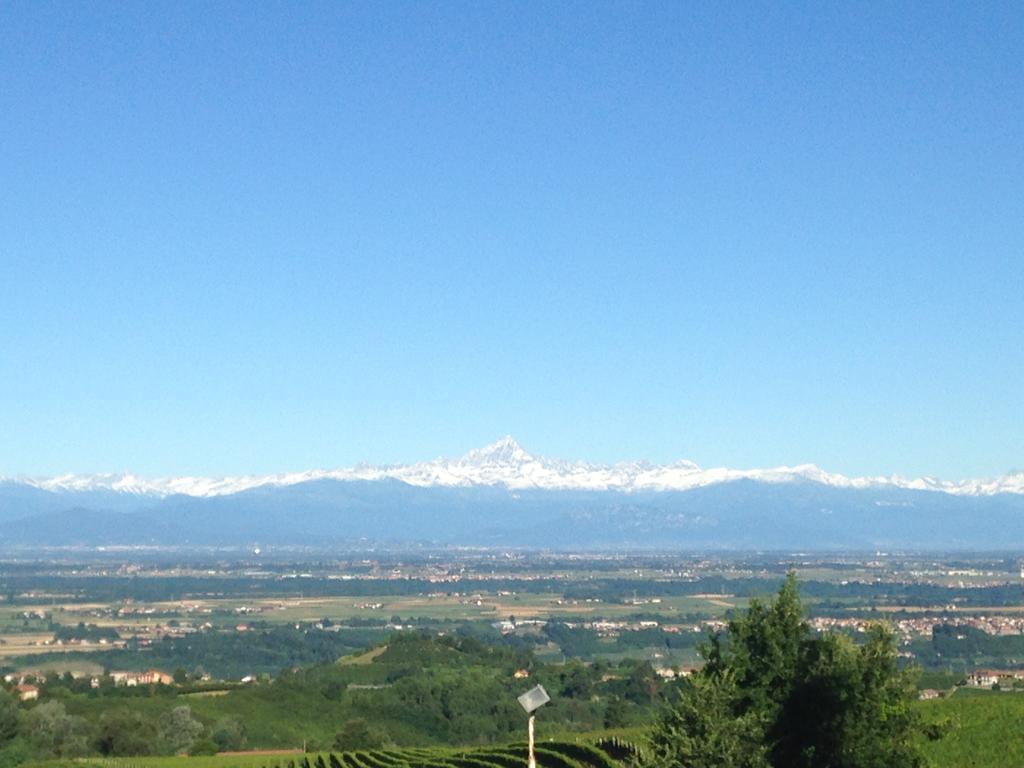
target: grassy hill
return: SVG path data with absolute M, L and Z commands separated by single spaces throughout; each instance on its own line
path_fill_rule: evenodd
M 1024 693 L 960 690 L 952 698 L 923 702 L 919 704 L 926 721 L 945 725 L 948 729 L 944 738 L 925 744 L 925 753 L 937 768 L 996 768 L 1024 765 Z

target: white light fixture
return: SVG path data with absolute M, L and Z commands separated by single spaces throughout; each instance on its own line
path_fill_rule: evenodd
M 518 701 L 529 716 L 528 723 L 528 768 L 536 768 L 536 763 L 534 749 L 534 724 L 535 718 L 534 711 L 551 700 L 542 685 L 538 685 L 518 697 Z

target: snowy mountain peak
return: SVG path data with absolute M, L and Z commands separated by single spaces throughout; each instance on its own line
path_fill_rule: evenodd
M 555 490 L 640 492 L 681 491 L 740 480 L 774 484 L 802 482 L 847 489 L 896 488 L 933 491 L 957 495 L 985 496 L 1003 493 L 1024 494 L 1024 472 L 993 479 L 952 482 L 929 478 L 909 479 L 898 476 L 852 478 L 827 472 L 813 464 L 757 469 L 702 468 L 691 461 L 681 460 L 663 466 L 644 461 L 625 461 L 610 465 L 560 461 L 530 454 L 509 434 L 482 448 L 471 450 L 459 459 L 440 459 L 412 464 L 380 467 L 366 465 L 334 470 L 317 470 L 262 476 L 140 478 L 132 474 L 65 475 L 51 478 L 3 481 L 59 493 L 104 492 L 160 497 L 178 494 L 201 497 L 228 495 L 266 486 L 289 486 L 316 480 L 361 481 L 397 480 L 415 486 L 499 486 L 514 490 L 536 489 Z
M 463 464 L 474 466 L 491 465 L 499 465 L 518 466 L 536 459 L 527 453 L 511 435 L 507 435 L 482 448 L 470 450 L 462 459 Z

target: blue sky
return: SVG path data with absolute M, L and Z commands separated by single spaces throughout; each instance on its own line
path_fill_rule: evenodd
M 0 475 L 131 470 L 145 474 L 263 472 L 456 455 L 510 432 L 531 451 L 564 458 L 673 460 L 745 467 L 813 462 L 838 472 L 989 476 L 1024 466 L 1024 16 L 1009 4 L 423 3 L 16 3 L 0 6 Z

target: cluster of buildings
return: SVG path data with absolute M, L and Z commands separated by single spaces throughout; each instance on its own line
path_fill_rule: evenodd
M 655 629 L 660 629 L 664 632 L 672 634 L 692 633 L 705 634 L 709 632 L 717 632 L 725 629 L 727 623 L 723 620 L 715 619 L 706 619 L 693 624 L 662 623 L 656 620 L 634 620 L 630 621 L 612 620 L 598 620 L 590 622 L 578 623 L 565 622 L 568 627 L 581 627 L 594 630 L 601 637 L 617 637 L 623 632 L 631 632 Z
M 137 672 L 131 671 L 114 671 L 109 673 L 110 681 L 116 686 L 133 687 L 145 685 L 174 685 L 173 676 L 158 669 L 151 669 L 146 671 Z M 47 674 L 40 672 L 33 673 L 9 673 L 4 676 L 4 683 L 10 686 L 13 692 L 23 701 L 30 701 L 38 699 L 41 685 L 45 685 L 47 681 Z M 100 676 L 91 676 L 89 679 L 90 687 L 94 689 L 98 688 L 103 684 Z M 86 676 L 80 673 L 72 672 L 72 676 L 76 679 L 81 679 Z
M 92 640 L 85 638 L 74 638 L 68 639 L 52 638 L 41 641 L 41 645 L 61 647 L 65 646 L 74 647 L 89 647 L 94 645 L 118 647 L 123 647 L 124 641 L 113 640 L 103 637 L 96 640 Z
M 594 630 L 601 637 L 617 637 L 621 632 L 636 631 L 659 628 L 659 622 L 654 620 L 630 621 L 632 622 L 607 620 L 597 620 L 599 621 L 587 622 L 582 625 L 586 628 Z
M 657 676 L 664 680 L 672 680 L 678 678 L 687 677 L 695 673 L 700 668 L 693 666 L 674 667 L 664 666 L 658 666 L 653 669 Z
M 936 625 L 973 628 L 991 635 L 1024 635 L 1024 616 L 1005 615 L 951 616 L 923 615 L 918 617 L 898 619 L 888 622 L 901 641 L 908 642 L 916 637 L 930 637 L 933 629 Z M 877 623 L 878 619 L 822 617 L 815 617 L 808 622 L 817 631 L 844 631 L 860 633 L 865 632 L 873 624 Z
M 10 673 L 5 675 L 3 679 L 5 684 L 10 685 L 19 693 L 22 700 L 30 700 L 38 698 L 38 686 L 47 683 L 47 675 L 41 672 L 36 672 L 32 673 Z M 71 673 L 77 679 L 81 677 L 81 673 Z
M 493 622 L 492 626 L 504 635 L 512 634 L 520 627 L 541 627 L 547 624 L 547 620 L 543 619 L 515 619 L 514 621 L 510 619 Z
M 614 638 L 622 633 L 658 629 L 670 634 L 718 632 L 725 629 L 727 622 L 719 619 L 706 619 L 693 624 L 664 623 L 651 619 L 626 621 L 600 619 L 598 620 L 581 622 L 567 621 L 559 622 L 572 629 L 582 628 L 595 631 L 599 637 Z M 514 633 L 518 628 L 527 626 L 536 627 L 545 626 L 549 619 L 518 619 L 497 621 L 491 624 L 503 634 Z
M 1004 686 L 1012 685 L 1016 682 L 1024 681 L 1024 669 L 1011 670 L 1003 669 L 978 669 L 969 674 L 966 679 L 966 684 L 971 687 L 984 688 L 991 688 L 997 685 Z
M 172 685 L 174 681 L 172 676 L 166 673 L 156 669 L 151 669 L 146 671 L 140 672 L 114 671 L 109 675 L 115 686 L 135 687 L 141 685 L 150 685 L 155 684 L 168 685 Z

